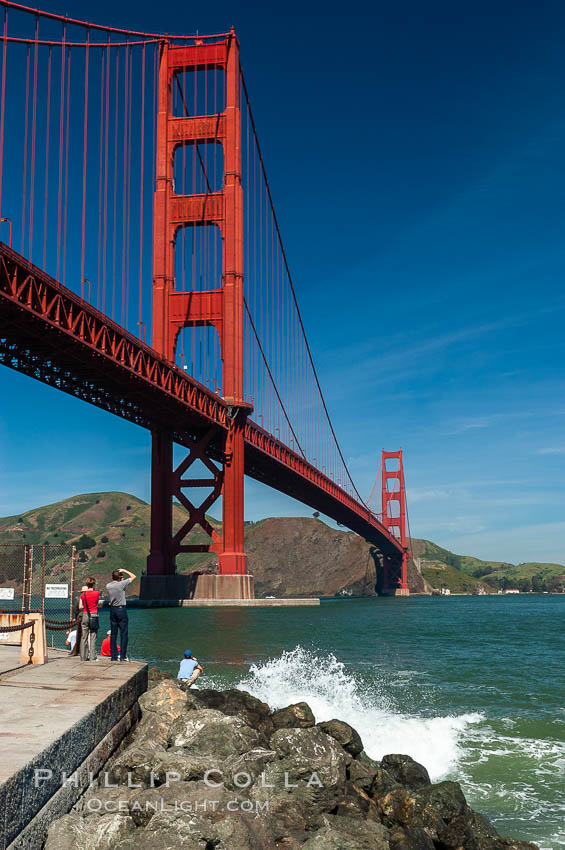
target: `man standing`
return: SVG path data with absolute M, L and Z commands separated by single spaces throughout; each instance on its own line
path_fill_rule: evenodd
M 127 613 L 125 589 L 137 576 L 128 570 L 117 570 L 112 573 L 112 581 L 107 584 L 106 588 L 109 596 L 110 622 L 111 631 L 110 640 L 111 661 L 118 661 L 117 636 L 118 628 L 120 632 L 121 656 L 122 661 L 128 660 L 127 656 L 128 634 L 128 617 Z M 124 574 L 128 578 L 123 578 Z

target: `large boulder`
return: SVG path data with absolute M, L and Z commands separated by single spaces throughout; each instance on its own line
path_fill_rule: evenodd
M 338 802 L 332 813 L 344 817 L 355 818 L 380 822 L 380 814 L 376 804 L 369 796 L 369 795 L 354 785 L 350 782 L 346 782 L 345 792 L 344 795 Z
M 173 720 L 181 714 L 185 710 L 186 697 L 176 681 L 169 679 L 164 679 L 140 696 L 139 703 L 143 715 L 148 712 L 158 713 L 164 719 Z
M 389 838 L 391 850 L 435 850 L 434 843 L 428 834 L 421 828 L 398 827 L 390 828 L 390 834 Z
M 416 793 L 419 807 L 423 814 L 429 811 L 437 812 L 442 819 L 449 823 L 455 818 L 462 816 L 469 816 L 470 812 L 464 795 L 458 782 L 445 781 L 437 784 L 431 784 L 419 789 Z
M 360 821 L 338 816 L 326 819 L 325 825 L 310 838 L 306 842 L 303 846 L 303 850 L 389 850 L 388 830 L 380 824 L 369 821 Z
M 315 727 L 282 729 L 276 731 L 271 738 L 270 745 L 279 757 L 279 761 L 269 764 L 264 774 L 264 785 L 274 785 L 274 797 L 280 792 L 295 795 L 308 805 L 312 814 L 331 810 L 345 794 L 347 755 L 334 739 Z M 268 798 L 269 787 L 261 788 L 263 798 Z
M 264 735 L 251 727 L 239 716 L 225 715 L 221 712 L 213 709 L 203 709 L 186 712 L 176 719 L 169 730 L 168 741 L 171 746 L 184 748 L 198 755 L 213 755 L 218 759 L 217 766 L 221 766 L 221 760 L 237 755 L 266 744 Z
M 399 826 L 412 829 L 423 829 L 433 841 L 438 841 L 438 834 L 447 826 L 438 811 L 432 808 L 425 808 L 417 798 L 416 793 L 405 788 L 397 787 L 378 800 L 382 823 L 389 827 Z
M 226 760 L 222 768 L 224 782 L 227 787 L 235 789 L 244 789 L 254 784 L 262 775 L 270 763 L 277 760 L 277 753 L 267 748 L 258 747 Z
M 434 842 L 439 842 L 439 834 L 445 834 L 446 827 L 455 819 L 465 816 L 469 818 L 471 814 L 460 786 L 455 782 L 445 782 L 425 786 L 416 791 L 401 787 L 393 789 L 378 801 L 382 815 L 382 820 L 388 827 L 398 826 L 424 830 Z
M 173 747 L 154 758 L 152 764 L 152 780 L 154 785 L 158 787 L 170 781 L 193 781 L 206 779 L 213 788 L 219 783 L 234 790 L 244 789 L 251 786 L 263 772 L 268 764 L 277 759 L 277 754 L 270 750 L 260 747 L 222 758 L 218 757 L 217 752 L 200 755 L 194 750 L 181 747 Z
M 315 726 L 315 718 L 310 708 L 306 702 L 300 702 L 272 712 L 272 721 L 275 729 L 292 728 L 307 728 Z
M 381 765 L 399 784 L 414 790 L 432 784 L 427 769 L 409 756 L 397 754 L 390 754 L 383 757 Z
M 438 832 L 438 846 L 443 850 L 478 850 L 478 845 L 472 825 L 468 818 L 463 815 L 458 815 L 449 822 L 443 829 Z
M 76 802 L 73 812 L 79 814 L 84 818 L 94 815 L 102 816 L 106 814 L 121 814 L 127 816 L 129 815 L 129 798 L 136 793 L 138 789 L 129 788 L 122 786 L 118 789 L 114 787 L 109 787 L 93 785 L 89 787 L 83 796 Z
M 500 836 L 488 819 L 476 812 L 469 810 L 469 817 L 472 827 L 475 839 L 477 843 L 479 850 L 499 850 L 500 844 Z
M 378 801 L 385 795 L 389 793 L 393 789 L 402 787 L 393 777 L 388 771 L 382 768 L 378 768 L 375 773 L 374 779 L 371 788 L 370 793 L 373 798 Z
M 202 690 L 191 690 L 187 692 L 186 703 L 187 710 L 207 708 L 215 709 L 229 716 L 236 715 L 240 716 L 253 728 L 262 732 L 268 739 L 275 729 L 273 723 L 269 706 L 246 692 L 233 689 L 225 691 L 220 691 L 209 689 Z
M 333 719 L 333 720 L 321 722 L 317 724 L 321 730 L 335 739 L 343 748 L 347 752 L 355 757 L 363 751 L 363 746 L 361 738 L 356 730 L 344 721 Z
M 159 743 L 151 740 L 143 739 L 139 744 L 135 738 L 134 743 L 121 752 L 107 769 L 111 782 L 129 786 L 140 783 L 144 785 L 150 784 L 151 775 L 160 756 L 166 755 L 166 749 Z
M 135 731 L 135 739 L 138 744 L 143 740 L 150 740 L 166 746 L 168 733 L 170 726 L 178 717 L 184 713 L 186 699 L 185 695 L 177 683 L 173 680 L 162 680 L 154 687 L 147 691 L 138 699 L 142 712 L 142 717 Z
M 113 850 L 120 841 L 126 838 L 135 831 L 135 824 L 130 817 L 117 814 L 105 814 L 101 817 L 91 816 L 83 819 L 79 814 L 71 813 L 52 823 L 49 828 L 47 840 L 44 846 L 46 850 L 75 850 L 79 847 L 83 850 Z
M 213 788 L 205 781 L 186 782 L 182 781 L 173 781 L 158 787 L 138 790 L 129 797 L 128 805 L 129 813 L 137 826 L 147 826 L 156 814 L 173 813 L 190 822 L 195 814 L 200 818 L 214 820 L 225 816 L 232 806 L 238 807 L 240 802 L 246 798 L 227 789 L 222 785 Z
M 150 742 L 166 748 L 169 729 L 172 721 L 161 717 L 157 712 L 149 712 L 143 715 L 132 736 L 136 744 L 140 745 L 144 742 Z
M 251 788 L 244 791 L 264 815 L 268 831 L 281 848 L 301 846 L 307 837 L 307 830 L 323 826 L 322 814 L 335 808 L 345 796 L 347 756 L 335 740 L 315 727 L 302 729 L 294 728 L 277 730 L 271 738 L 270 745 L 277 759 L 268 763 Z
M 163 753 L 153 761 L 153 782 L 158 787 L 168 782 L 181 780 L 186 781 L 194 781 L 204 779 L 208 772 L 218 769 L 218 756 L 211 754 L 200 755 L 196 752 L 179 747 L 174 747 Z
M 158 812 L 144 828 L 138 829 L 132 837 L 115 845 L 115 850 L 275 850 L 275 845 L 265 831 L 261 823 L 252 821 L 247 815 L 238 816 L 226 815 L 213 821 L 196 814 L 192 815 L 179 811 Z
M 377 772 L 376 770 L 357 760 L 352 760 L 347 768 L 347 776 L 354 786 L 366 793 L 370 794 Z

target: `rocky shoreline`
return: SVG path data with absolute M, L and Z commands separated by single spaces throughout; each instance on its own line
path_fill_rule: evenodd
M 244 691 L 187 690 L 167 675 L 151 670 L 148 691 L 140 698 L 141 720 L 131 735 L 70 813 L 51 824 L 44 850 L 230 850 L 449 850 L 538 850 L 535 844 L 501 837 L 485 818 L 469 808 L 458 782 L 431 783 L 426 769 L 405 755 L 391 754 L 376 763 L 365 754 L 359 734 L 342 719 L 317 723 L 306 702 L 275 711 Z

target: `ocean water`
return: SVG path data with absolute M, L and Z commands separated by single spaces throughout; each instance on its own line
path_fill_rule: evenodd
M 490 818 L 501 834 L 536 841 L 543 850 L 565 849 L 565 595 L 329 600 L 317 608 L 275 609 L 139 609 L 130 611 L 130 655 L 176 674 L 183 650 L 189 647 L 204 665 L 203 687 L 235 686 L 249 691 L 275 708 L 306 699 L 318 720 L 342 718 L 359 730 L 368 754 L 377 759 L 388 752 L 408 753 L 427 767 L 433 780 L 454 779 L 462 783 L 470 805 Z M 107 628 L 103 611 L 101 629 Z

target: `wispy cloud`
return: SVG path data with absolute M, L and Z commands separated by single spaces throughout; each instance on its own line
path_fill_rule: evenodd
M 479 321 L 442 333 L 438 326 L 419 327 L 416 339 L 413 334 L 397 334 L 389 344 L 388 351 L 382 347 L 383 340 L 379 340 L 379 349 L 371 351 L 370 346 L 364 345 L 361 352 L 356 345 L 335 346 L 331 352 L 331 362 L 325 367 L 331 376 L 332 395 L 334 399 L 360 386 L 367 387 L 367 375 L 370 375 L 370 386 L 373 391 L 377 386 L 393 382 L 398 386 L 405 380 L 430 374 L 436 371 L 441 360 L 436 356 L 451 349 L 456 350 L 461 347 L 510 328 L 516 329 L 530 324 L 536 319 L 565 309 L 565 299 L 561 296 L 553 302 L 538 309 L 507 314 L 494 321 Z M 355 369 L 343 365 L 355 363 Z M 471 427 L 489 427 L 479 425 Z
M 554 447 L 540 448 L 535 451 L 535 454 L 540 455 L 565 455 L 565 447 Z
M 432 518 L 426 527 L 430 530 L 425 534 L 437 543 L 441 540 L 443 535 L 455 534 L 460 535 L 476 535 L 486 531 L 488 527 L 482 518 L 476 515 L 462 514 L 443 519 Z M 419 527 L 412 529 L 414 536 L 419 536 Z
M 409 503 L 417 503 L 430 501 L 433 502 L 443 499 L 451 499 L 454 495 L 455 491 L 452 489 L 447 489 L 432 488 L 428 489 L 410 488 L 408 491 L 408 499 Z
M 491 528 L 476 536 L 473 530 L 467 530 L 464 534 L 451 533 L 447 531 L 435 538 L 435 542 L 459 554 L 470 554 L 481 558 L 519 563 L 532 561 L 565 564 L 565 522 L 554 522 L 528 525 L 524 524 L 502 528 Z

